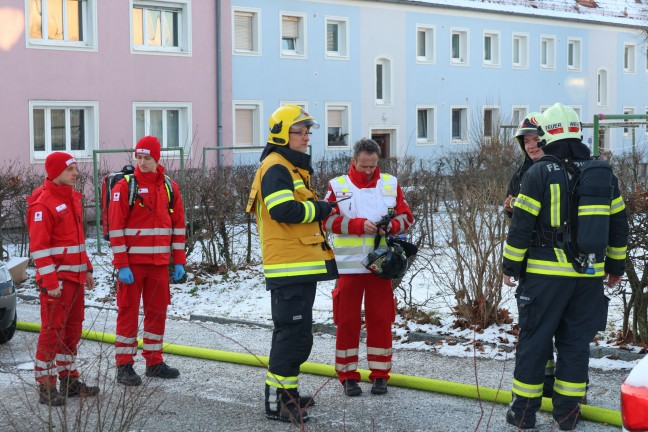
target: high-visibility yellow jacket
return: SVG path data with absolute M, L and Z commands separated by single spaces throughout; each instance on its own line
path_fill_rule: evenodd
M 624 202 L 620 192 L 616 175 L 612 180 L 613 194 L 607 211 L 609 215 L 609 230 L 607 251 L 596 256 L 593 274 L 578 273 L 573 267 L 565 251 L 560 246 L 560 230 L 567 220 L 569 201 L 569 188 L 563 166 L 550 160 L 539 159 L 524 176 L 520 192 L 514 203 L 514 212 L 503 255 L 503 273 L 509 276 L 519 276 L 525 256 L 529 258 L 525 273 L 549 276 L 586 278 L 595 277 L 602 277 L 607 273 L 618 276 L 623 275 L 627 249 L 628 223 Z M 545 148 L 545 154 L 558 150 L 559 159 L 564 159 L 564 154 L 570 147 L 575 164 L 587 160 L 589 156 L 589 150 L 582 143 L 557 143 Z M 533 241 L 534 238 L 544 239 L 541 241 Z M 601 233 L 591 232 L 593 236 Z
M 276 150 L 268 154 L 257 171 L 252 186 L 246 210 L 247 212 L 256 214 L 257 224 L 261 245 L 263 262 L 267 288 L 271 289 L 292 283 L 299 283 L 334 279 L 338 277 L 333 252 L 321 228 L 321 220 L 328 216 L 331 208 L 330 204 L 319 200 L 310 183 L 310 156 L 278 146 Z

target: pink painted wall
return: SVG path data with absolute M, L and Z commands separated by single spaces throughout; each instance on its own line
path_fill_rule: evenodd
M 203 147 L 217 147 L 217 104 L 216 1 L 191 1 L 192 23 L 192 51 L 190 56 L 130 54 L 130 18 L 129 1 L 99 1 L 97 8 L 97 52 L 87 52 L 53 49 L 26 48 L 24 24 L 25 0 L 0 0 L 0 153 L 2 160 L 42 165 L 42 161 L 30 161 L 28 104 L 30 100 L 48 100 L 97 101 L 99 109 L 98 148 L 133 148 L 133 102 L 190 102 L 192 106 L 192 124 L 193 142 L 187 166 L 200 166 Z M 228 54 L 223 69 L 229 71 L 223 81 L 229 100 L 223 99 L 224 124 L 231 124 L 231 58 Z M 230 13 L 229 1 L 223 1 L 222 19 L 228 23 L 223 30 L 223 52 L 228 53 L 231 40 L 229 25 Z M 102 164 L 107 163 L 112 167 L 118 167 L 130 158 L 125 154 L 117 156 L 102 156 Z M 231 127 L 223 126 L 223 142 L 231 142 Z M 215 162 L 215 153 L 211 152 L 206 156 L 210 164 Z M 177 161 L 168 160 L 167 163 L 178 167 Z M 15 23 L 9 26 L 2 23 Z

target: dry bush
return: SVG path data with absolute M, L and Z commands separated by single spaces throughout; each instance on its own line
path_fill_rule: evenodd
M 635 152 L 619 155 L 611 159 L 615 174 L 619 177 L 621 190 L 626 206 L 629 224 L 628 250 L 626 262 L 626 270 L 627 286 L 625 281 L 617 288 L 608 289 L 609 294 L 620 296 L 623 303 L 623 314 L 622 337 L 630 342 L 643 343 L 648 343 L 648 226 L 648 183 L 646 177 L 641 175 L 640 167 L 645 165 L 645 154 L 641 152 Z

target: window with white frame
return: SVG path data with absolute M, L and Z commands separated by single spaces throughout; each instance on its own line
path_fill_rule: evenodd
M 623 111 L 624 115 L 630 115 L 635 114 L 635 109 L 636 108 L 627 106 L 623 108 Z M 626 138 L 631 136 L 632 133 L 630 128 L 623 127 L 623 134 Z M 625 119 L 624 122 L 628 122 L 630 120 Z
M 540 64 L 542 69 L 555 69 L 555 65 L 556 51 L 555 47 L 556 45 L 556 38 L 552 36 L 541 36 L 541 55 Z
M 326 17 L 326 56 L 329 58 L 348 58 L 349 43 L 348 32 L 348 19 L 339 17 Z
M 598 106 L 608 106 L 608 74 L 606 69 L 600 69 L 597 74 L 597 102 Z
M 452 142 L 467 142 L 468 138 L 468 107 L 451 107 L 451 124 Z
M 417 105 L 417 143 L 422 144 L 433 144 L 435 141 L 435 107 L 427 105 Z
M 375 100 L 377 105 L 384 105 L 391 104 L 392 98 L 392 81 L 391 60 L 384 58 L 377 58 L 375 66 L 375 81 L 376 85 L 375 92 Z
M 453 29 L 451 33 L 451 64 L 468 64 L 468 31 L 461 29 Z
M 636 47 L 634 44 L 630 44 L 626 43 L 624 46 L 624 63 L 623 68 L 625 73 L 634 73 L 636 70 Z
M 233 54 L 259 54 L 261 50 L 260 27 L 260 10 L 252 9 L 233 9 Z
M 290 14 L 281 14 L 281 52 L 282 56 L 293 57 L 298 56 L 302 57 L 306 55 L 305 26 L 305 14 L 290 13 Z
M 484 107 L 483 114 L 483 136 L 490 138 L 498 134 L 500 119 L 500 112 L 499 107 Z
M 241 147 L 262 146 L 260 123 L 261 125 L 261 103 L 253 101 L 234 101 L 234 134 L 233 139 L 234 147 Z
M 350 137 L 349 139 L 350 126 L 350 108 L 348 104 L 339 104 L 326 104 L 326 117 L 327 139 L 327 146 L 332 148 L 349 147 Z
M 416 60 L 420 63 L 431 63 L 435 62 L 435 26 L 425 26 L 419 25 L 416 29 Z
M 581 70 L 581 39 L 570 38 L 568 41 L 568 50 L 567 66 L 569 70 Z
M 174 54 L 191 54 L 191 13 L 189 0 L 176 0 L 172 1 L 154 0 L 141 1 L 137 0 L 130 0 L 131 4 L 131 52 L 136 53 Z
M 484 32 L 484 36 L 483 43 L 484 41 L 483 54 L 483 64 L 487 66 L 499 66 L 500 62 L 500 36 L 499 32 L 487 31 L 489 32 Z
M 582 123 L 581 111 L 582 111 L 580 106 L 570 106 L 576 113 L 578 117 L 578 118 Z
M 517 126 L 521 124 L 521 123 L 526 117 L 528 113 L 528 108 L 524 106 L 514 106 L 512 109 L 512 114 L 511 119 L 512 125 Z M 515 133 L 516 131 L 517 130 L 512 131 Z
M 524 34 L 513 34 L 512 45 L 512 64 L 514 68 L 528 68 L 529 63 L 528 60 L 528 50 L 529 40 L 528 35 Z
M 65 151 L 79 158 L 90 158 L 98 140 L 98 103 L 83 101 L 29 101 L 30 137 L 32 153 L 35 160 L 45 159 L 50 152 L 57 151 Z
M 190 142 L 191 124 L 191 104 L 187 103 L 155 103 L 137 102 L 133 104 L 135 121 L 134 122 L 135 128 L 134 139 L 135 143 L 142 137 L 147 135 L 156 136 L 159 140 L 163 149 L 186 148 L 186 144 Z
M 57 48 L 72 49 L 96 48 L 96 36 L 97 21 L 96 12 L 97 0 L 27 0 L 27 26 L 26 30 L 28 47 L 45 47 L 56 46 Z

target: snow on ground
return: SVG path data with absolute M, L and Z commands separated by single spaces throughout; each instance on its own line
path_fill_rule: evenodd
M 415 323 L 398 316 L 394 327 L 394 348 L 402 350 L 426 350 L 449 356 L 465 357 L 476 355 L 480 357 L 506 360 L 514 357 L 515 336 L 511 333 L 513 325 L 492 326 L 478 333 L 470 329 L 454 329 L 454 317 L 450 314 L 451 300 L 440 294 L 443 290 L 435 286 L 434 277 L 423 270 L 416 274 L 411 283 L 411 296 L 419 304 L 427 304 L 422 309 L 438 318 L 440 325 Z M 214 317 L 251 322 L 272 326 L 269 295 L 266 290 L 260 264 L 244 270 L 222 274 L 194 274 L 191 270 L 202 258 L 195 252 L 189 258 L 187 283 L 171 284 L 172 302 L 168 315 L 181 319 L 189 319 L 191 315 Z M 96 286 L 93 291 L 86 292 L 86 306 L 115 308 L 114 290 L 115 280 L 111 263 L 112 255 L 106 242 L 102 243 L 103 255 L 97 255 L 96 239 L 87 239 L 88 253 L 93 263 Z M 313 313 L 315 324 L 333 325 L 331 293 L 335 281 L 319 282 Z M 617 360 L 604 357 L 600 359 L 591 358 L 590 366 L 603 369 L 631 369 L 638 361 Z M 610 331 L 620 328 L 621 311 L 620 300 L 614 298 L 609 311 L 608 327 Z M 29 279 L 18 288 L 19 295 L 36 295 L 34 280 L 35 268 L 28 268 Z M 510 311 L 513 321 L 517 322 L 517 311 L 512 289 L 504 293 L 502 307 Z M 601 347 L 618 348 L 613 341 L 609 341 L 602 333 L 597 345 Z M 411 337 L 412 333 L 428 336 L 424 339 Z M 639 352 L 639 348 L 631 347 L 630 351 Z

